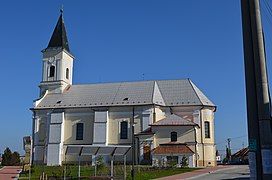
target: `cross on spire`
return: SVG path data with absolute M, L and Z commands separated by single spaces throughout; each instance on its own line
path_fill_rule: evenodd
M 60 10 L 61 16 L 63 14 L 64 8 L 63 3 Z

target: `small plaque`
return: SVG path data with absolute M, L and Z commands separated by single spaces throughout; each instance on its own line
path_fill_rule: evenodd
M 257 143 L 256 139 L 249 139 L 249 150 L 252 151 L 256 151 L 257 149 Z

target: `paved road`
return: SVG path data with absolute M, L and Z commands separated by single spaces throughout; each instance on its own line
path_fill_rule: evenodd
M 248 165 L 239 165 L 223 169 L 216 171 L 204 174 L 194 177 L 189 178 L 187 179 L 196 180 L 233 180 L 249 180 L 250 176 L 249 173 L 249 169 Z
M 3 167 L 0 171 L 0 180 L 4 180 L 17 179 L 18 176 L 21 170 L 21 167 L 17 166 L 7 166 Z

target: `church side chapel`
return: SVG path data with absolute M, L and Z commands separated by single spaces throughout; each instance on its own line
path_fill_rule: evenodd
M 73 84 L 73 67 L 74 57 L 69 47 L 63 16 L 61 13 L 48 45 L 42 52 L 43 56 L 42 62 L 42 80 L 39 85 L 40 91 L 40 97 L 34 101 L 34 105 L 31 109 L 33 113 L 33 164 L 45 164 L 49 166 L 62 165 L 62 163 L 75 163 L 79 161 L 93 164 L 98 156 L 102 156 L 106 162 L 110 162 L 114 156 L 114 161 L 132 163 L 133 158 L 136 164 L 147 164 L 155 166 L 167 166 L 170 162 L 177 166 L 184 166 L 185 162 L 189 167 L 216 166 L 216 157 L 214 133 L 214 114 L 217 108 L 190 79 L 172 80 L 163 80 L 86 84 Z

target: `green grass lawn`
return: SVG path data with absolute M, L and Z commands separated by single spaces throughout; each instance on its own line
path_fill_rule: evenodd
M 196 168 L 171 168 L 163 169 L 153 168 L 149 166 L 141 166 L 135 168 L 135 179 L 140 180 L 146 180 L 151 179 L 178 174 L 192 171 L 198 169 Z M 33 167 L 32 168 L 31 179 L 39 179 L 43 171 L 47 174 L 47 176 L 63 177 L 64 171 L 65 166 L 57 166 L 53 167 L 45 166 L 35 166 Z M 66 167 L 66 176 L 69 176 L 75 179 L 78 177 L 78 166 L 72 165 Z M 94 167 L 90 166 L 81 166 L 81 177 L 87 177 L 94 176 Z M 103 176 L 105 177 L 110 175 L 110 168 L 105 166 L 103 167 L 98 168 L 97 172 L 97 176 Z M 114 166 L 114 176 L 119 179 L 119 178 L 123 178 L 123 166 L 119 165 L 115 165 L 117 166 Z M 25 173 L 21 173 L 19 179 L 28 179 L 28 174 L 27 172 Z M 131 166 L 127 166 L 127 179 L 131 179 L 130 170 L 131 172 Z

